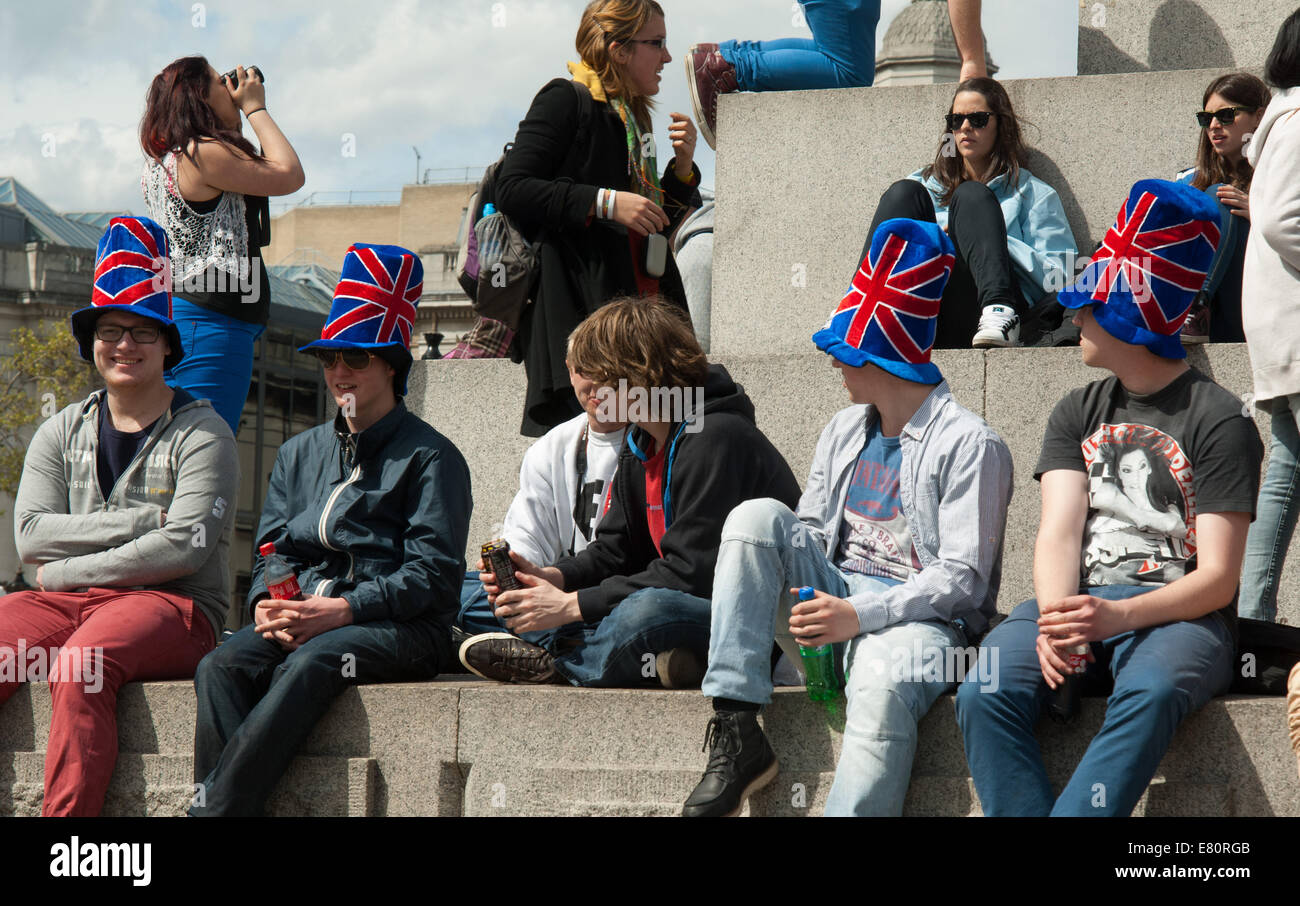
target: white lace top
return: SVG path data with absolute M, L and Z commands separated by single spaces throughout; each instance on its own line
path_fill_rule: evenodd
M 199 213 L 189 206 L 179 192 L 177 176 L 177 151 L 168 151 L 161 162 L 150 159 L 146 161 L 141 180 L 142 191 L 151 218 L 164 228 L 169 238 L 174 281 L 180 282 L 204 273 L 211 266 L 235 276 L 248 276 L 249 242 L 244 196 L 234 192 L 224 191 L 216 208 L 209 213 Z

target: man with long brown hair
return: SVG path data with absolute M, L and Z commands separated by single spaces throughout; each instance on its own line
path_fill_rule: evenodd
M 564 683 L 586 686 L 628 686 L 656 680 L 669 688 L 698 684 L 708 646 L 713 576 L 723 521 L 733 507 L 751 498 L 775 497 L 792 506 L 799 496 L 798 484 L 783 457 L 755 425 L 753 403 L 721 366 L 709 364 L 682 313 L 672 304 L 654 298 L 616 300 L 593 313 L 572 335 L 568 359 L 574 370 L 600 385 L 601 405 L 632 425 L 621 453 L 606 513 L 587 549 L 544 568 L 511 551 L 522 590 L 502 592 L 492 572 L 481 576 L 497 615 L 511 632 L 485 633 L 466 640 L 460 648 L 461 663 L 480 676 L 507 682 Z M 547 649 L 521 640 L 514 633 L 560 629 Z

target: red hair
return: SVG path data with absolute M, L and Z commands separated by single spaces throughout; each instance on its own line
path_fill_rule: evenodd
M 210 85 L 209 64 L 205 57 L 196 55 L 181 58 L 168 65 L 153 80 L 146 95 L 146 107 L 140 129 L 141 146 L 147 157 L 161 161 L 168 151 L 178 148 L 193 161 L 189 148 L 191 141 L 202 139 L 214 139 L 236 147 L 253 158 L 261 158 L 260 154 L 241 132 L 226 128 L 206 100 Z

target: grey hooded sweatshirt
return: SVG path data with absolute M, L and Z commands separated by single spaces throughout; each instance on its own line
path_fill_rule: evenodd
M 237 498 L 239 466 L 235 442 L 229 427 L 208 403 L 176 388 L 173 401 L 105 500 L 97 477 L 99 407 L 106 404 L 103 389 L 55 414 L 39 427 L 29 447 L 15 503 L 17 551 L 24 563 L 43 564 L 42 585 L 49 591 L 66 591 L 92 587 L 151 588 L 191 598 L 217 634 L 222 629 L 230 603 L 229 554 Z

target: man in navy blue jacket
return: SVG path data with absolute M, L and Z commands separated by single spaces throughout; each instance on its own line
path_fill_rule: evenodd
M 257 535 L 257 546 L 271 542 L 297 574 L 301 599 L 276 599 L 270 593 L 263 559 L 257 562 L 248 599 L 254 621 L 201 661 L 195 679 L 198 704 L 193 815 L 257 815 L 302 742 L 334 700 L 348 685 L 429 679 L 455 660 L 449 630 L 457 612 L 472 505 L 468 465 L 453 443 L 409 411 L 401 401 L 411 363 L 409 337 L 422 285 L 420 259 L 400 247 L 357 244 L 349 249 L 323 338 L 303 348 L 321 358 L 327 383 L 340 409 L 333 423 L 318 426 L 285 442 L 277 457 Z

